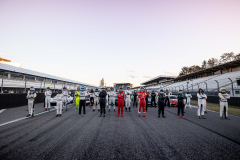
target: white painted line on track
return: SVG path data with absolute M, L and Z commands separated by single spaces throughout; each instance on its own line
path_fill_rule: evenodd
M 1 113 L 7 109 L 1 109 L 0 112 Z
M 11 121 L 0 124 L 0 127 L 5 125 L 10 124 L 15 122 L 20 121 L 24 119 L 33 118 L 31 117 L 25 117 L 17 119 Z M 46 111 L 35 114 L 34 113 L 34 117 L 45 113 L 49 113 L 48 112 L 56 110 L 57 109 L 51 109 L 50 111 Z

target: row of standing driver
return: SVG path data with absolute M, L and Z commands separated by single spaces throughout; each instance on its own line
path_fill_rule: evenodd
M 56 96 L 57 103 L 56 105 L 56 109 L 57 115 L 55 116 L 61 116 L 62 112 L 62 107 L 65 107 L 66 105 L 67 100 L 68 92 L 66 87 L 63 87 L 63 91 L 61 90 L 59 90 L 57 95 Z M 33 118 L 34 114 L 34 99 L 35 99 L 37 95 L 35 91 L 35 88 L 32 86 L 27 94 L 28 104 L 28 109 L 29 115 L 28 113 L 27 117 L 32 116 Z M 50 103 L 52 92 L 50 89 L 50 87 L 47 87 L 47 89 L 44 94 L 45 94 L 45 110 L 50 110 L 51 105 L 50 104 Z
M 220 99 L 220 118 L 223 119 L 223 111 L 225 111 L 225 119 L 229 120 L 228 115 L 228 104 L 227 99 L 230 99 L 230 96 L 226 92 L 226 88 L 221 88 L 218 95 Z M 83 114 L 86 114 L 86 104 L 85 97 L 87 94 L 85 91 L 85 87 L 81 85 L 81 92 L 79 86 L 75 92 L 76 100 L 76 106 L 79 111 L 80 116 L 81 114 L 81 108 L 83 108 Z M 106 113 L 105 108 L 106 110 L 107 95 L 109 95 L 105 92 L 105 88 L 102 88 L 102 92 L 99 93 L 97 89 L 93 95 L 100 98 L 94 98 L 94 104 L 98 104 L 100 100 L 100 102 L 101 116 Z M 131 94 L 130 87 L 127 87 L 128 89 L 124 94 L 122 88 L 120 88 L 120 92 L 118 94 L 118 100 L 119 98 L 118 105 L 118 117 L 120 113 L 120 109 L 122 110 L 121 114 L 123 115 L 124 98 L 126 98 L 126 103 L 127 101 L 126 107 L 130 107 L 130 96 Z M 199 93 L 197 94 L 198 100 L 198 109 L 197 113 L 199 118 L 204 118 L 204 111 L 206 111 L 206 102 L 207 96 L 202 89 L 199 89 Z M 184 106 L 183 99 L 187 98 L 188 105 L 190 105 L 190 98 L 192 97 L 189 90 L 185 97 L 180 89 L 177 97 L 178 99 L 178 118 L 180 118 L 180 110 L 182 114 L 182 118 L 184 118 L 184 109 L 183 111 Z M 62 112 L 62 100 L 65 99 L 64 102 L 68 101 L 67 100 L 68 90 L 67 92 L 66 87 L 63 87 L 63 94 L 61 89 L 56 96 L 57 102 L 57 116 L 61 116 Z M 34 100 L 37 96 L 34 87 L 31 87 L 29 92 L 27 94 L 28 104 L 28 108 L 29 114 L 26 116 L 34 116 Z M 164 101 L 169 97 L 164 94 L 163 90 L 161 90 L 157 97 L 159 102 L 158 105 L 158 117 L 160 117 L 160 113 L 164 118 Z M 143 108 L 143 114 L 145 118 L 145 100 L 148 94 L 145 92 L 143 86 L 138 93 L 139 103 L 139 116 L 140 118 L 141 108 Z M 50 101 L 52 93 L 50 90 L 50 86 L 45 93 L 46 98 L 45 99 L 45 109 L 50 109 Z M 111 89 L 110 95 L 110 103 L 115 103 L 115 93 L 112 87 Z M 79 110 L 79 101 L 81 107 Z M 95 105 L 94 106 L 95 111 Z M 114 108 L 115 111 L 115 105 Z

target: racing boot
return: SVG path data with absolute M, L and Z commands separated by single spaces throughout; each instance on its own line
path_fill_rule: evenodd
M 121 116 L 124 117 L 124 115 Z
M 114 111 L 115 113 L 115 108 Z
M 129 112 L 131 112 L 131 108 L 129 106 Z
M 203 116 L 202 114 L 202 119 L 207 119 Z
M 105 114 L 102 116 L 105 117 Z
M 160 118 L 160 115 L 158 115 L 158 118 Z
M 119 117 L 119 113 L 118 116 L 116 117 Z
M 137 116 L 140 117 L 140 114 Z
M 227 117 L 225 119 L 229 120 L 231 119 Z
M 200 115 L 198 118 L 201 119 Z
M 146 117 L 144 114 L 143 117 Z
M 162 116 L 163 118 L 167 118 L 163 115 Z
M 28 117 L 32 115 L 29 114 L 25 117 Z
M 186 119 L 184 118 L 186 117 L 182 116 L 183 119 Z
M 102 117 L 102 115 L 101 113 L 99 117 Z
M 219 118 L 223 120 L 223 117 L 221 117 Z
M 179 114 L 178 117 L 179 118 L 180 118 Z
M 110 108 L 109 111 L 107 112 L 110 112 Z
M 47 108 L 45 108 L 45 111 L 47 111 Z
M 125 112 L 127 112 L 127 108 L 125 108 Z
M 59 116 L 61 117 L 61 113 Z
M 54 117 L 58 117 L 59 115 L 58 114 Z
M 93 113 L 95 110 L 96 109 L 93 109 Z

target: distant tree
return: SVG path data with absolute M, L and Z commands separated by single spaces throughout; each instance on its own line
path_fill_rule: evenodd
M 207 68 L 207 61 L 205 59 L 202 63 L 202 68 L 205 69 Z
M 203 69 L 199 66 L 197 65 L 195 66 L 194 64 L 196 70 L 198 70 L 196 71 Z
M 218 65 L 219 61 L 218 63 L 218 59 L 214 58 L 212 58 L 207 61 L 208 67 L 212 67 L 216 65 Z
M 240 53 L 239 53 L 234 56 L 234 60 L 240 60 Z
M 235 59 L 235 56 L 233 52 L 229 52 L 231 53 L 225 53 L 221 56 L 219 57 L 221 57 L 220 60 L 221 63 L 225 63 L 231 61 Z

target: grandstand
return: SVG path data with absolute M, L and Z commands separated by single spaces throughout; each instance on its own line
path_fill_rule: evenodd
M 240 78 L 240 67 L 239 69 L 240 64 L 240 60 L 236 60 L 238 61 L 234 61 L 234 65 L 230 65 L 233 63 L 231 62 L 220 65 L 222 66 L 215 66 L 214 69 L 212 68 L 205 69 L 205 71 L 200 73 L 205 74 L 210 72 L 208 71 L 212 71 L 212 76 L 208 76 L 202 77 L 201 75 L 199 76 L 198 77 L 196 73 L 193 73 L 179 77 L 175 78 L 173 83 L 169 83 L 164 85 L 150 86 L 146 88 L 149 90 L 159 90 L 159 88 L 167 89 L 175 93 L 180 89 L 181 89 L 185 92 L 189 89 L 192 93 L 194 95 L 198 92 L 199 88 L 203 89 L 207 95 L 211 95 L 215 96 L 218 95 L 219 89 L 222 87 L 226 88 L 226 89 L 228 93 L 231 97 L 240 97 L 240 87 L 237 82 L 238 78 Z M 193 79 L 193 75 L 200 78 L 197 78 Z M 226 72 L 221 72 L 224 71 Z
M 84 85 L 88 88 L 87 89 L 91 88 L 95 88 L 96 86 L 85 83 L 80 82 L 64 78 L 51 75 L 34 71 L 22 68 L 0 63 L 0 68 L 1 88 L 1 94 L 6 88 L 8 91 L 13 89 L 14 93 L 26 93 L 27 88 L 29 88 L 32 86 L 34 86 L 37 92 L 41 93 L 43 88 L 44 91 L 48 86 L 55 91 L 56 90 L 60 89 L 64 86 L 65 86 L 70 90 L 76 90 L 77 86 Z

